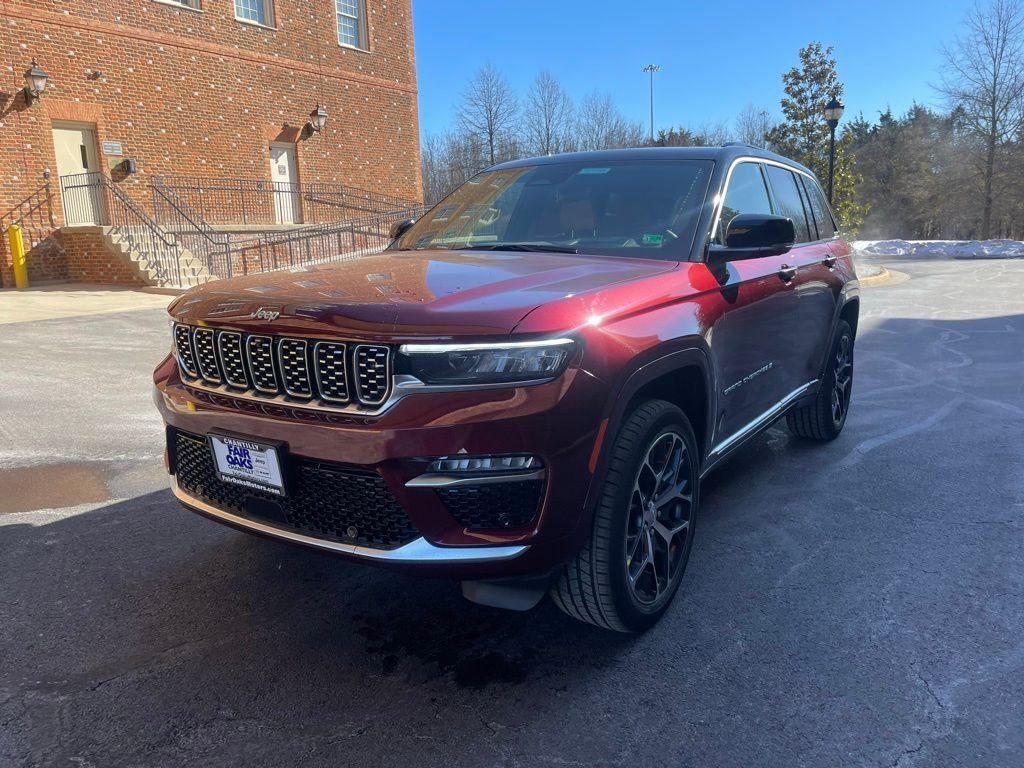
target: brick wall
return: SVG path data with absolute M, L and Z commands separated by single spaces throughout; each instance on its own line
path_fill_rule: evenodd
M 236 21 L 231 0 L 203 0 L 201 13 L 156 0 L 0 0 L 0 201 L 0 215 L 41 185 L 45 168 L 58 174 L 51 133 L 53 121 L 78 121 L 95 125 L 97 142 L 120 141 L 125 156 L 138 161 L 139 173 L 115 181 L 136 200 L 149 207 L 149 181 L 155 175 L 217 176 L 269 180 L 269 142 L 294 143 L 300 183 L 342 183 L 407 199 L 421 198 L 416 85 L 410 0 L 366 0 L 369 52 L 345 48 L 337 43 L 333 0 L 274 0 L 275 30 Z M 50 77 L 44 96 L 29 107 L 22 96 L 23 74 L 34 57 Z M 325 107 L 329 115 L 325 133 L 311 135 L 302 129 L 317 102 Z M 9 259 L 0 254 L 0 272 L 7 285 Z M 107 158 L 98 152 L 103 171 L 123 158 Z M 58 227 L 63 221 L 57 194 L 55 217 Z

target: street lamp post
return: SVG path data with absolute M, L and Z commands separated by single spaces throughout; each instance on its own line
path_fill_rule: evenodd
M 828 191 L 828 198 L 830 205 L 833 201 L 834 176 L 835 168 L 835 136 L 838 123 L 844 112 L 844 104 L 834 97 L 825 106 L 824 114 L 826 122 L 830 129 L 829 168 Z
M 661 67 L 655 64 L 647 64 L 642 71 L 650 74 L 650 141 L 653 146 L 654 140 L 654 74 L 660 71 Z

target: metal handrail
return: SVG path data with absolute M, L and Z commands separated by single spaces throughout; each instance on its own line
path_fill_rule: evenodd
M 271 271 L 353 259 L 383 251 L 391 243 L 390 226 L 399 221 L 420 216 L 426 209 L 418 207 L 332 224 L 299 228 L 288 232 L 266 233 L 247 244 L 239 244 L 234 248 L 233 259 L 236 268 L 243 273 Z
M 169 231 L 180 241 L 184 243 L 193 255 L 201 259 L 210 274 L 225 277 L 232 277 L 232 266 L 231 251 L 233 238 L 230 234 L 216 231 L 202 216 L 178 196 L 173 189 L 159 183 L 159 177 L 151 185 L 155 218 L 162 227 Z
M 418 202 L 342 184 L 319 182 L 307 184 L 296 182 L 275 182 L 266 180 L 218 177 L 163 176 L 154 179 L 153 184 L 174 194 L 181 203 L 193 210 L 206 222 L 220 224 L 277 224 L 285 213 L 296 213 L 298 218 L 310 224 L 335 222 L 368 214 L 387 213 L 417 206 Z
M 160 227 L 150 216 L 121 189 L 100 172 L 60 176 L 62 199 L 66 220 L 69 212 L 82 212 L 87 205 L 99 220 L 90 223 L 109 225 L 112 231 L 126 241 L 134 253 L 146 260 L 146 266 L 154 271 L 157 282 L 167 285 L 182 285 L 181 257 L 183 249 L 176 239 Z

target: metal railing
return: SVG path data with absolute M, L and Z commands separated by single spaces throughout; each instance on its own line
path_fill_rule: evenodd
M 358 258 L 380 252 L 391 243 L 390 230 L 393 224 L 404 219 L 418 217 L 425 211 L 420 206 L 333 224 L 305 227 L 282 233 L 266 233 L 247 243 L 236 243 L 232 249 L 233 272 L 244 274 L 315 265 Z
M 5 211 L 0 212 L 0 265 L 6 263 L 3 255 L 8 249 L 7 233 L 11 226 L 17 225 L 21 228 L 31 270 L 43 262 L 48 262 L 52 265 L 62 262 L 63 248 L 59 240 L 53 237 L 55 226 L 54 207 L 53 203 L 54 191 L 48 179 L 44 184 Z M 51 278 L 60 276 L 60 267 L 57 272 L 49 272 L 43 267 L 44 277 Z M 0 287 L 4 287 L 4 281 L 0 278 Z
M 182 257 L 193 256 L 212 276 L 221 278 L 356 258 L 381 251 L 390 243 L 390 229 L 395 222 L 422 215 L 424 208 L 386 195 L 366 204 L 383 206 L 388 209 L 344 221 L 295 227 L 282 231 L 277 229 L 238 233 L 219 231 L 171 185 L 151 184 L 153 216 L 101 173 L 86 173 L 60 177 L 66 223 L 107 225 L 128 244 L 155 274 L 157 282 L 167 285 L 183 285 Z
M 156 281 L 163 285 L 182 285 L 182 247 L 173 236 L 160 227 L 147 212 L 99 171 L 60 177 L 62 200 L 66 224 L 87 224 L 106 225 L 129 246 L 134 253 L 146 262 L 143 266 L 153 272 Z
M 233 243 L 237 238 L 229 233 L 216 231 L 203 217 L 176 194 L 173 189 L 162 185 L 151 185 L 154 216 L 159 225 L 202 262 L 210 274 L 222 277 L 231 277 L 233 273 L 231 253 Z
M 27 243 L 32 243 L 42 239 L 52 233 L 55 223 L 53 208 L 53 189 L 48 179 L 44 184 L 6 211 L 0 214 L 0 234 L 6 232 L 14 223 L 21 227 Z
M 153 187 L 163 189 L 208 224 L 229 225 L 326 224 L 376 214 L 384 214 L 406 209 L 418 205 L 413 201 L 339 184 L 325 183 L 308 184 L 232 178 L 204 178 L 180 176 L 154 177 Z

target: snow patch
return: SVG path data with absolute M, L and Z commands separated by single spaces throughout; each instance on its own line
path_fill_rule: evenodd
M 897 258 L 940 259 L 949 258 L 964 259 L 1024 258 L 1024 242 L 1009 240 L 967 241 L 928 241 L 885 240 L 881 241 L 856 241 L 851 244 L 856 251 L 866 255 Z

